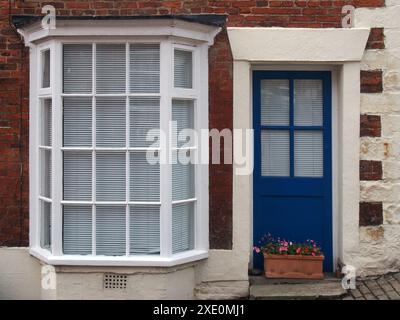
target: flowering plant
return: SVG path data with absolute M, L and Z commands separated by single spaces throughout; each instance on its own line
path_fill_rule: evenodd
M 273 238 L 269 233 L 261 238 L 257 246 L 254 246 L 253 249 L 256 253 L 264 253 L 270 255 L 296 255 L 317 256 L 322 256 L 321 248 L 317 245 L 315 241 L 309 239 L 302 243 L 296 243 L 283 239 L 277 238 Z

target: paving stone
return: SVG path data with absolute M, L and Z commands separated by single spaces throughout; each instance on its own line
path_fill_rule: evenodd
M 354 298 L 350 295 L 348 295 L 346 296 L 341 300 L 354 300 Z
M 386 293 L 390 300 L 400 300 L 400 295 L 394 291 L 390 291 L 386 292 Z
M 400 281 L 400 273 L 397 273 L 392 276 L 399 281 Z
M 380 289 L 379 285 L 377 284 L 375 280 L 368 280 L 364 282 L 365 284 L 369 289 L 369 290 Z
M 362 297 L 362 296 L 361 292 L 357 289 L 352 289 L 354 290 L 350 290 L 351 295 L 356 299 Z
M 376 300 L 376 298 L 373 294 L 369 293 L 370 294 L 365 294 L 365 299 L 368 300 Z
M 385 295 L 378 295 L 377 298 L 379 300 L 389 300 L 389 298 Z
M 345 295 L 347 291 L 343 289 L 340 282 L 326 282 L 322 283 L 296 284 L 275 284 L 253 285 L 250 288 L 250 299 L 260 300 L 279 299 L 332 299 L 339 298 Z
M 358 286 L 358 290 L 364 295 L 370 293 L 370 290 L 363 284 L 362 284 Z

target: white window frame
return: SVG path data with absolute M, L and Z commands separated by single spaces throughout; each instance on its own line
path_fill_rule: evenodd
M 158 22 L 151 36 L 143 36 L 143 32 L 149 34 L 144 24 L 152 24 L 147 20 L 140 23 L 136 21 L 132 22 L 131 34 L 120 37 L 114 37 L 109 33 L 118 32 L 117 28 L 105 28 L 100 26 L 96 31 L 99 35 L 93 35 L 93 21 L 87 29 L 81 27 L 81 35 L 73 34 L 77 30 L 66 25 L 75 23 L 64 21 L 64 25 L 54 31 L 32 29 L 20 30 L 30 48 L 30 59 L 37 62 L 30 65 L 30 253 L 46 263 L 54 265 L 144 266 L 170 266 L 208 258 L 208 164 L 195 164 L 195 198 L 181 201 L 172 201 L 172 164 L 160 164 L 160 255 L 137 255 L 113 256 L 81 255 L 63 255 L 62 248 L 62 205 L 69 202 L 62 199 L 63 180 L 62 160 L 63 156 L 62 137 L 62 98 L 69 95 L 62 93 L 62 44 L 72 43 L 160 43 L 160 94 L 144 94 L 160 96 L 160 128 L 168 133 L 166 149 L 159 152 L 170 152 L 169 139 L 169 122 L 171 118 L 173 99 L 189 99 L 194 101 L 194 117 L 195 129 L 208 129 L 208 49 L 220 28 L 179 21 Z M 42 98 L 52 98 L 52 161 L 51 210 L 52 214 L 51 227 L 51 252 L 40 247 L 39 162 L 40 116 L 38 110 Z M 172 254 L 172 204 L 184 202 L 196 202 L 195 211 L 194 250 Z M 193 89 L 174 88 L 174 48 L 193 51 Z M 42 51 L 50 48 L 50 88 L 41 88 Z M 192 148 L 200 154 L 203 145 L 199 139 L 198 145 Z M 51 37 L 51 32 L 56 32 L 56 36 Z M 59 37 L 64 33 L 70 37 Z M 120 27 L 126 32 L 126 25 Z M 130 93 L 129 96 L 142 95 Z M 93 200 L 87 203 L 93 204 Z M 35 43 L 40 40 L 40 44 Z M 93 92 L 88 96 L 93 96 Z

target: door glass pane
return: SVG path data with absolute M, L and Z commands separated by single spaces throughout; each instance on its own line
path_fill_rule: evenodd
M 262 176 L 290 176 L 290 136 L 288 130 L 265 130 L 261 132 L 261 172 Z
M 261 125 L 289 125 L 289 110 L 290 106 L 289 91 L 289 81 L 286 79 L 269 79 L 261 81 Z
M 295 176 L 304 177 L 323 177 L 323 135 L 321 131 L 295 131 L 294 138 L 294 166 Z
M 301 80 L 294 80 L 294 124 L 297 126 L 322 126 L 323 112 L 323 91 L 322 80 L 318 79 L 303 79 Z

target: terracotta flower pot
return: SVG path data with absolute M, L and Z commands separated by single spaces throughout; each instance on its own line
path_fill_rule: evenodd
M 264 270 L 266 278 L 281 278 L 304 279 L 323 279 L 323 263 L 324 255 L 318 256 L 288 255 L 269 255 L 264 253 Z

